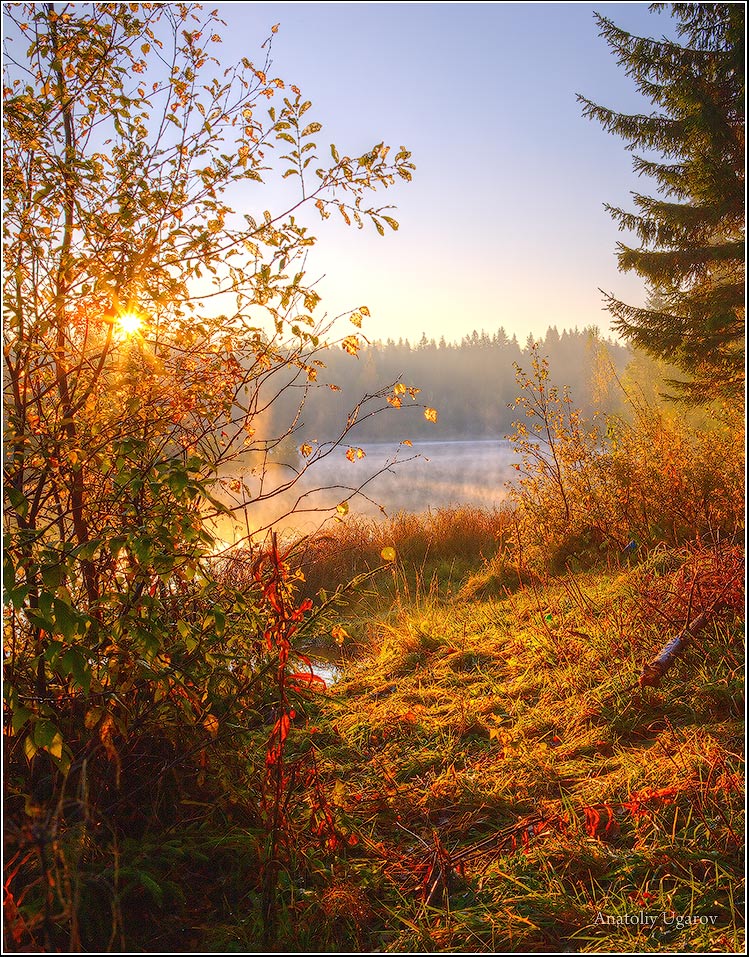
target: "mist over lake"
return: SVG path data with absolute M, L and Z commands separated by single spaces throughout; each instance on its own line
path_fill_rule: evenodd
M 464 504 L 487 508 L 496 506 L 507 497 L 506 483 L 515 475 L 510 462 L 514 459 L 512 444 L 505 440 L 444 440 L 414 442 L 413 447 L 400 449 L 400 462 L 375 479 L 367 491 L 383 505 L 388 513 L 402 511 L 421 512 L 428 508 L 438 508 L 456 504 Z M 366 459 L 352 463 L 345 460 L 345 453 L 339 452 L 329 468 L 331 474 L 343 474 L 344 463 L 360 470 L 368 466 L 372 471 L 386 462 L 391 449 L 387 445 L 371 444 L 364 447 Z M 377 514 L 380 510 L 370 503 L 351 502 L 352 511 L 365 514 Z
M 330 510 L 345 501 L 348 505 L 348 514 L 372 518 L 383 517 L 405 511 L 417 513 L 454 505 L 466 505 L 487 509 L 499 506 L 508 496 L 507 483 L 517 475 L 511 464 L 518 459 L 509 440 L 469 440 L 415 441 L 412 447 L 390 443 L 367 443 L 359 445 L 365 456 L 349 461 L 346 447 L 337 448 L 313 464 L 294 487 L 264 501 L 252 501 L 260 497 L 260 479 L 247 469 L 241 476 L 246 487 L 244 517 L 245 530 L 250 532 L 274 522 L 277 531 L 307 534 L 317 530 Z M 275 462 L 262 477 L 262 493 L 266 495 L 273 489 L 288 483 L 294 474 L 292 467 Z M 228 541 L 233 538 L 227 526 L 220 526 L 222 537 Z M 358 495 L 351 493 L 363 485 Z

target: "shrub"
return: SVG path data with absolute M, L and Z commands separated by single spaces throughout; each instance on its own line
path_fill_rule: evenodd
M 511 437 L 520 455 L 518 483 L 510 491 L 520 513 L 516 545 L 522 560 L 544 564 L 552 572 L 593 565 L 605 556 L 621 556 L 662 543 L 676 546 L 697 537 L 734 540 L 742 529 L 744 472 L 742 430 L 738 412 L 724 407 L 714 410 L 711 428 L 698 429 L 626 392 L 629 417 L 600 414 L 593 422 L 585 422 L 568 392 L 550 384 L 548 362 L 533 350 L 530 375 L 515 367 L 521 393 L 514 406 L 525 414 Z

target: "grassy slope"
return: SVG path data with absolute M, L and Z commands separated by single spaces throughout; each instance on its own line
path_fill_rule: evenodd
M 321 703 L 318 762 L 329 784 L 341 830 L 359 838 L 298 913 L 296 946 L 308 949 L 456 950 L 731 951 L 742 950 L 743 851 L 743 704 L 740 600 L 713 620 L 656 690 L 637 687 L 638 670 L 687 619 L 685 583 L 702 573 L 704 599 L 709 600 L 709 558 L 689 551 L 663 553 L 636 567 L 562 578 L 503 597 L 456 599 L 447 604 L 424 600 L 387 625 L 369 626 L 378 648 L 369 662 L 351 670 Z M 657 917 L 653 927 L 631 922 L 640 912 Z

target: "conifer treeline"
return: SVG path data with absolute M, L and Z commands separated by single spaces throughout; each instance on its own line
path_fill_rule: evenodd
M 529 337 L 523 346 L 501 328 L 493 334 L 475 331 L 458 342 L 435 341 L 424 335 L 416 345 L 405 339 L 374 342 L 361 349 L 356 359 L 337 348 L 325 353 L 325 365 L 305 405 L 293 438 L 298 443 L 330 440 L 363 395 L 372 394 L 398 381 L 421 390 L 415 401 L 438 410 L 438 422 L 427 422 L 420 409 L 407 410 L 417 404 L 406 394 L 402 399 L 402 409 L 363 418 L 355 433 L 359 442 L 428 439 L 504 438 L 510 431 L 517 414 L 511 407 L 518 394 L 514 364 L 530 370 L 528 354 L 533 338 Z M 590 414 L 595 409 L 594 381 L 602 360 L 608 358 L 619 375 L 632 357 L 631 350 L 617 341 L 602 339 L 595 327 L 561 331 L 552 325 L 540 341 L 542 355 L 548 356 L 554 384 L 570 387 L 575 404 Z M 291 411 L 280 401 L 274 415 L 278 424 Z M 378 405 L 388 409 L 384 398 Z M 284 398 L 290 403 L 294 393 Z M 333 383 L 340 391 L 329 388 Z

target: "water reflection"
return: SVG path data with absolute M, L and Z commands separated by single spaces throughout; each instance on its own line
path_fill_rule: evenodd
M 304 654 L 311 664 L 313 673 L 323 679 L 328 689 L 341 677 L 344 667 L 344 663 L 340 655 L 328 648 L 321 646 L 310 646 L 304 649 Z M 308 667 L 304 662 L 300 670 L 304 670 Z

